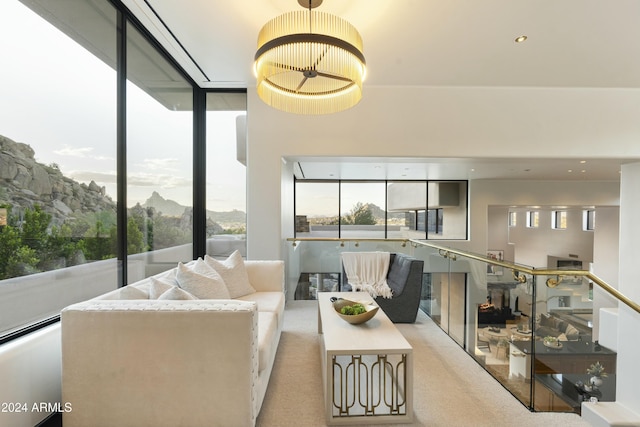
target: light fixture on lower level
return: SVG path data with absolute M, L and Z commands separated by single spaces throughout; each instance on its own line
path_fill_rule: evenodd
M 264 102 L 277 109 L 297 114 L 328 114 L 351 108 L 359 102 L 362 96 L 362 85 L 366 72 L 366 68 L 361 36 L 351 24 L 337 16 L 312 10 L 322 3 L 322 0 L 297 0 L 306 10 L 290 12 L 275 18 L 265 24 L 258 36 L 258 47 L 255 57 L 254 70 L 257 80 L 257 93 Z

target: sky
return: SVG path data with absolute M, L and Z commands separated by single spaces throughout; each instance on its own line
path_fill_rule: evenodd
M 4 59 L 0 66 L 0 134 L 18 142 L 26 143 L 34 149 L 36 160 L 44 164 L 57 164 L 64 175 L 87 184 L 92 180 L 100 186 L 105 186 L 107 194 L 116 200 L 116 76 L 115 71 L 16 0 L 1 0 L 0 5 L 0 50 Z M 162 106 L 130 82 L 127 86 L 128 114 L 127 118 L 128 206 L 143 202 L 156 190 L 162 197 L 188 206 L 192 205 L 192 117 L 190 112 L 172 111 Z M 215 211 L 246 210 L 245 167 L 236 160 L 236 144 L 235 121 L 238 112 L 207 112 L 207 127 L 217 129 L 207 140 L 207 208 Z

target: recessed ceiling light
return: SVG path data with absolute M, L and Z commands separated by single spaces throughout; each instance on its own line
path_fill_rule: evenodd
M 571 169 L 569 169 L 568 172 L 571 173 L 574 171 Z
M 581 159 L 580 164 L 584 164 L 588 161 L 585 160 L 582 160 Z
M 582 173 L 586 173 L 586 170 L 582 169 L 584 170 L 581 170 Z
M 522 35 L 518 37 L 515 40 L 516 43 L 521 43 L 527 40 L 527 36 L 526 35 Z

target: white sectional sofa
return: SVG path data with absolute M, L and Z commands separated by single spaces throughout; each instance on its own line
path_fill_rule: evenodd
M 207 281 L 191 279 L 204 271 L 203 260 L 199 259 L 88 301 L 69 306 L 62 311 L 62 400 L 70 404 L 72 410 L 63 414 L 64 427 L 109 426 L 186 426 L 254 426 L 266 392 L 282 329 L 285 302 L 283 261 L 245 261 L 227 270 L 226 282 L 233 281 L 243 274 L 250 284 L 234 291 L 232 283 L 228 289 L 235 298 L 191 299 L 192 291 L 205 295 L 220 293 L 226 296 L 217 279 L 226 275 L 212 276 L 213 290 L 207 288 Z M 233 255 L 226 262 L 222 267 L 230 265 Z M 254 290 L 244 295 L 236 294 Z

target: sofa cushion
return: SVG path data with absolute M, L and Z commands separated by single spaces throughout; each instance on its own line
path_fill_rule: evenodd
M 177 268 L 176 277 L 179 287 L 185 290 L 199 299 L 229 299 L 230 296 L 224 281 L 220 275 L 202 262 L 201 265 L 196 264 L 190 268 L 182 263 L 179 263 Z
M 398 252 L 395 256 L 393 261 L 389 267 L 387 278 L 387 285 L 391 288 L 394 297 L 401 295 L 408 278 L 411 268 L 412 258 L 406 256 Z
M 539 325 L 541 326 L 545 326 L 553 328 L 555 327 L 555 322 L 554 322 L 552 317 L 544 314 L 540 314 L 540 320 Z
M 257 303 L 258 312 L 271 312 L 277 314 L 279 323 L 282 323 L 280 317 L 284 311 L 285 301 L 285 296 L 283 292 L 257 292 L 237 298 L 237 300 L 250 301 Z
M 171 286 L 168 290 L 161 294 L 157 299 L 160 300 L 188 300 L 199 299 L 190 293 L 182 289 L 177 286 Z
M 564 333 L 567 337 L 567 339 L 571 341 L 576 340 L 578 340 L 580 334 L 579 330 L 572 325 L 568 323 Z
M 276 337 L 278 333 L 278 323 L 276 314 L 271 312 L 259 312 L 258 317 L 258 346 L 259 368 L 259 373 L 270 364 L 271 355 L 275 350 L 274 346 L 278 341 Z
M 227 287 L 229 294 L 231 298 L 236 298 L 256 292 L 256 291 L 250 283 L 243 259 L 239 251 L 236 250 L 224 261 L 217 260 L 205 254 L 204 262 L 219 273 Z
M 544 337 L 549 336 L 557 337 L 560 333 L 557 329 L 546 326 L 540 326 L 536 331 L 536 335 L 540 337 Z

